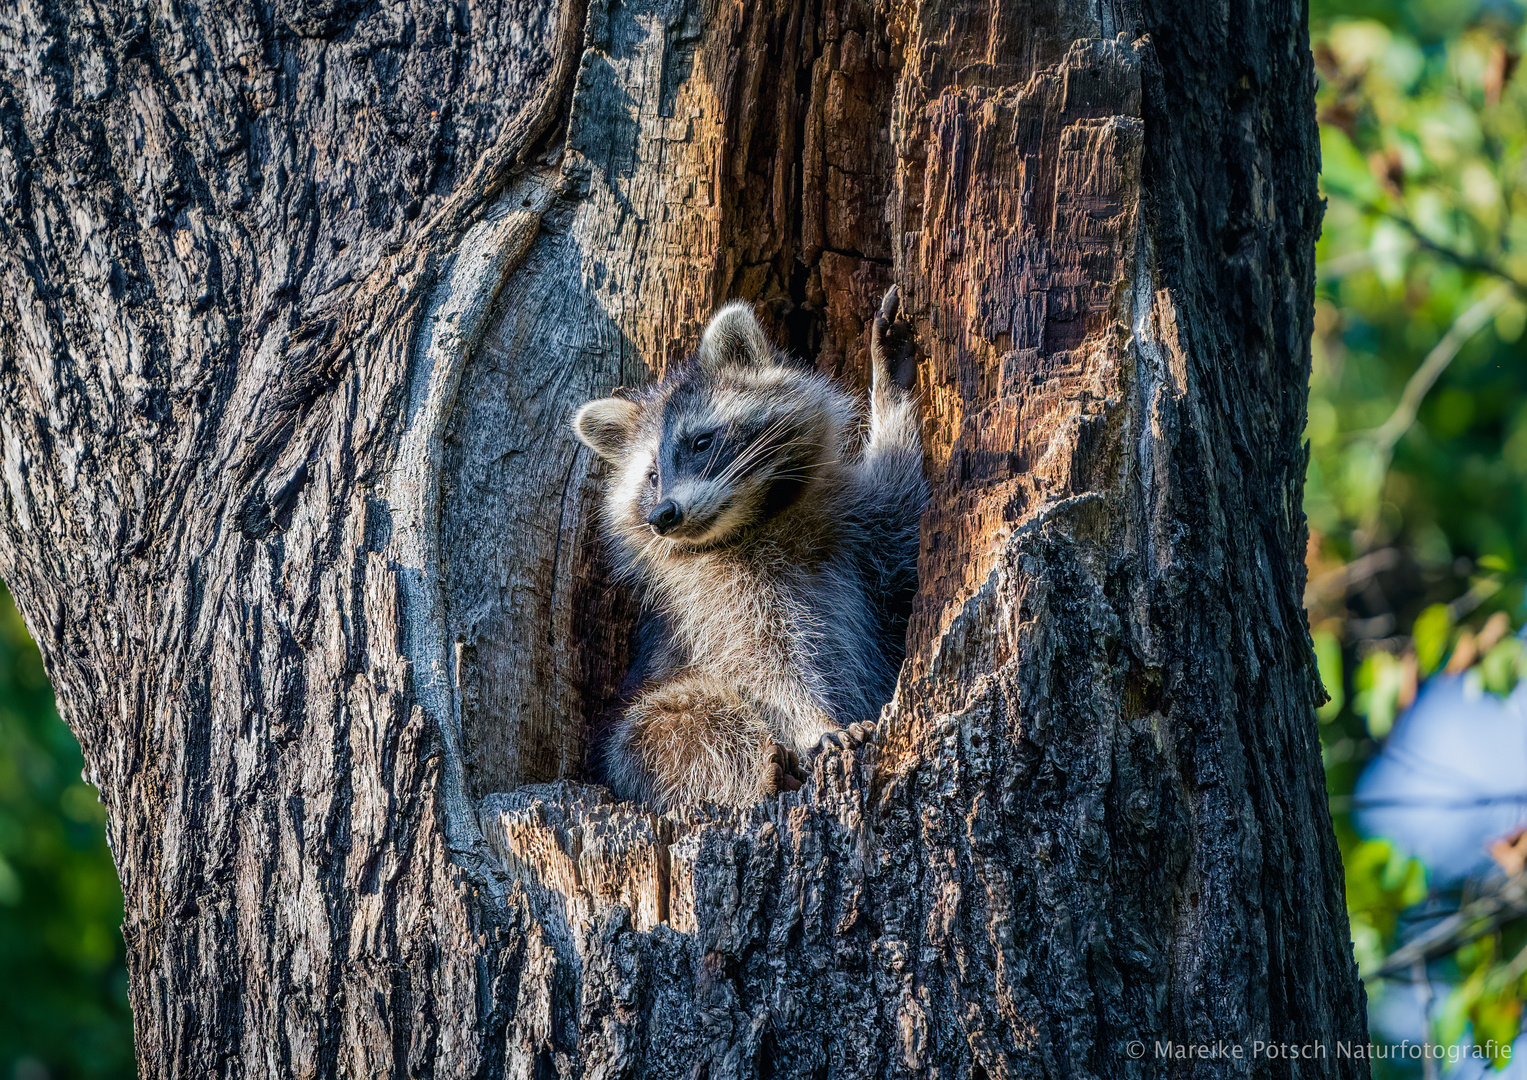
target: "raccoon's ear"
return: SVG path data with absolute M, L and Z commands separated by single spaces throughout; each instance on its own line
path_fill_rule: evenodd
M 606 398 L 589 402 L 580 408 L 574 418 L 573 425 L 578 438 L 603 458 L 614 461 L 623 455 L 636 428 L 640 408 L 635 402 L 619 398 Z
M 713 369 L 728 366 L 767 365 L 773 363 L 773 348 L 749 305 L 742 301 L 733 301 L 722 307 L 713 317 L 703 334 L 698 356 L 702 364 Z

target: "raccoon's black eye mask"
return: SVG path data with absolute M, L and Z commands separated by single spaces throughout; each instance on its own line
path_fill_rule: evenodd
M 674 464 L 682 473 L 697 468 L 708 473 L 721 461 L 725 460 L 728 444 L 723 431 L 711 430 L 677 439 L 674 455 Z

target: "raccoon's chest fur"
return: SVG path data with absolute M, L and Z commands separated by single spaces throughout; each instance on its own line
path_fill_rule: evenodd
M 695 555 L 689 566 L 673 567 L 656 598 L 672 635 L 673 663 L 718 675 L 742 688 L 747 696 L 760 700 L 772 697 L 772 681 L 787 670 L 802 683 L 820 708 L 840 724 L 874 720 L 893 687 L 895 674 L 880 651 L 873 604 L 866 588 L 867 574 L 856 564 L 859 553 L 837 536 L 814 550 L 768 538 L 757 540 L 745 550 Z

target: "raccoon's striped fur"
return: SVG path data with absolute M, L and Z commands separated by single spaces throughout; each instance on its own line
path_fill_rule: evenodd
M 700 799 L 739 805 L 800 784 L 799 761 L 824 745 L 852 746 L 865 738 L 893 690 L 902 656 L 907 610 L 915 586 L 919 517 L 926 498 L 918 420 L 909 386 L 915 365 L 905 322 L 896 319 L 898 298 L 893 286 L 875 319 L 868 424 L 852 399 L 826 378 L 774 351 L 748 305 L 734 301 L 714 315 L 695 357 L 638 398 L 606 398 L 584 405 L 574 420 L 577 436 L 613 466 L 602 513 L 622 570 L 642 586 L 645 612 L 632 677 L 636 696 L 608 734 L 600 753 L 604 779 L 618 795 L 666 807 Z

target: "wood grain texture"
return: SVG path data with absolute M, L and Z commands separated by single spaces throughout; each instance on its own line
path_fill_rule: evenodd
M 1312 714 L 1318 687 L 1300 603 L 1304 408 L 1318 204 L 1312 73 L 1302 6 L 1103 0 L 863 2 L 853 0 L 326 3 L 45 6 L 24 0 L 0 21 L 0 305 L 0 570 L 21 604 L 103 797 L 124 892 L 136 1036 L 143 1075 L 594 1077 L 1360 1075 L 1353 1059 L 1158 1064 L 1129 1057 L 1130 1041 L 1328 1042 L 1365 1037 Z M 806 788 L 741 812 L 698 806 L 655 816 L 582 781 L 586 735 L 619 693 L 634 602 L 606 573 L 591 514 L 601 475 L 566 427 L 580 402 L 654 377 L 685 355 L 718 302 L 754 300 L 776 340 L 849 382 L 865 383 L 869 316 L 893 279 L 916 326 L 931 502 L 907 666 L 876 745 L 816 759 Z

